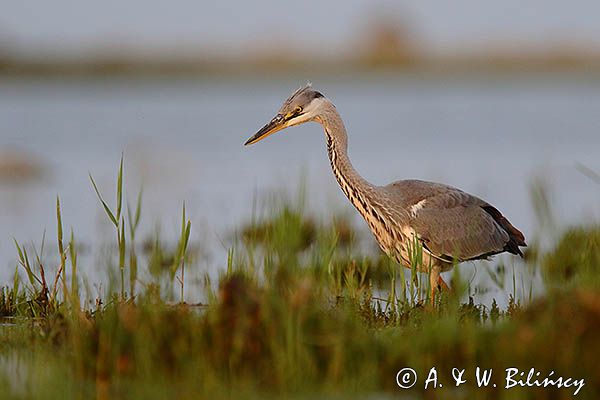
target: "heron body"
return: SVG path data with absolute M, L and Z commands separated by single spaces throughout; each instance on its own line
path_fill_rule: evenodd
M 329 157 L 333 173 L 342 191 L 368 224 L 380 248 L 388 255 L 407 267 L 412 267 L 415 251 L 415 243 L 422 247 L 422 257 L 419 264 L 420 271 L 429 273 L 433 297 L 435 288 L 446 286 L 440 276 L 441 272 L 449 270 L 458 262 L 482 259 L 504 252 L 521 255 L 520 246 L 526 246 L 524 235 L 517 229 L 492 205 L 479 198 L 447 185 L 419 180 L 401 180 L 385 186 L 373 185 L 360 176 L 353 167 L 348 156 L 348 138 L 342 119 L 331 101 L 309 85 L 299 89 L 288 98 L 274 118 L 245 143 L 246 145 L 255 143 L 267 136 L 287 127 L 311 121 L 318 122 L 324 129 Z

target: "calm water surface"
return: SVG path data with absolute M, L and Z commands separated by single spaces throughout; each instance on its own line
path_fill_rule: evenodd
M 297 84 L 297 80 L 212 82 L 190 79 L 156 80 L 0 81 L 0 154 L 15 150 L 44 167 L 45 178 L 19 184 L 0 182 L 0 282 L 5 283 L 14 272 L 15 256 L 12 239 L 39 243 L 46 228 L 50 248 L 55 236 L 54 204 L 57 193 L 61 198 L 66 227 L 73 227 L 79 240 L 88 246 L 112 237 L 89 182 L 88 172 L 92 173 L 109 200 L 113 200 L 115 173 L 121 153 L 125 154 L 126 182 L 132 202 L 139 187 L 144 186 L 142 237 L 149 235 L 159 223 L 167 239 L 177 234 L 181 205 L 184 200 L 193 224 L 193 239 L 207 248 L 206 267 L 215 268 L 224 264 L 223 249 L 232 229 L 251 216 L 255 199 L 281 189 L 292 193 L 305 175 L 309 206 L 318 213 L 351 210 L 331 174 L 321 129 L 314 123 L 285 131 L 247 149 L 241 144 L 270 118 Z M 536 230 L 536 220 L 528 189 L 533 178 L 542 177 L 548 182 L 555 214 L 561 226 L 600 219 L 600 186 L 577 170 L 579 164 L 600 172 L 600 81 L 550 77 L 542 79 L 419 80 L 414 78 L 325 80 L 314 84 L 337 104 L 349 132 L 350 155 L 357 170 L 373 183 L 383 184 L 397 179 L 414 178 L 446 182 L 477 195 L 496 205 L 530 238 Z M 356 224 L 366 232 L 366 225 Z

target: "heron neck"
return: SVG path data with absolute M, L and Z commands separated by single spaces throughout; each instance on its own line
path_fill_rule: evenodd
M 326 110 L 316 119 L 323 127 L 326 135 L 328 155 L 334 175 L 344 193 L 353 204 L 358 208 L 366 208 L 366 203 L 372 203 L 376 194 L 375 187 L 359 175 L 352 165 L 347 153 L 348 143 L 346 129 L 340 116 L 333 104 L 329 104 Z

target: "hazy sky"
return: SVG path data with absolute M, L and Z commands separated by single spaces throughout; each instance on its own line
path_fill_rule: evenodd
M 365 25 L 364 16 L 378 11 L 408 22 L 428 50 L 448 51 L 480 44 L 487 41 L 502 42 L 518 40 L 551 43 L 557 40 L 600 44 L 600 0 L 505 0 L 499 1 L 465 0 L 442 1 L 438 0 L 407 0 L 385 1 L 351 0 L 296 0 L 292 2 L 277 0 L 241 1 L 226 0 L 209 2 L 196 0 L 155 1 L 151 0 L 108 0 L 96 1 L 74 0 L 3 0 L 0 22 L 0 42 L 15 43 L 25 49 L 44 48 L 48 51 L 75 53 L 87 47 L 116 44 L 124 47 L 139 46 L 148 48 L 168 46 L 179 43 L 192 44 L 203 48 L 237 50 L 250 43 L 273 40 L 279 42 L 293 41 L 295 45 L 322 51 L 347 48 Z

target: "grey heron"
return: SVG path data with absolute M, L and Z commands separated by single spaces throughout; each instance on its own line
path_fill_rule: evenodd
M 526 246 L 524 235 L 508 221 L 499 210 L 484 200 L 448 185 L 418 180 L 400 180 L 384 186 L 378 186 L 370 183 L 357 173 L 353 167 L 347 154 L 348 140 L 344 123 L 332 102 L 309 84 L 295 91 L 283 104 L 276 116 L 245 142 L 245 146 L 253 144 L 285 128 L 311 121 L 319 123 L 324 129 L 329 159 L 333 173 L 344 194 L 367 222 L 380 248 L 389 256 L 410 269 L 415 244 L 422 246 L 422 256 L 419 270 L 429 274 L 432 304 L 435 297 L 435 289 L 448 288 L 439 273 L 450 270 L 456 263 L 487 258 L 505 252 L 523 256 L 520 247 Z

